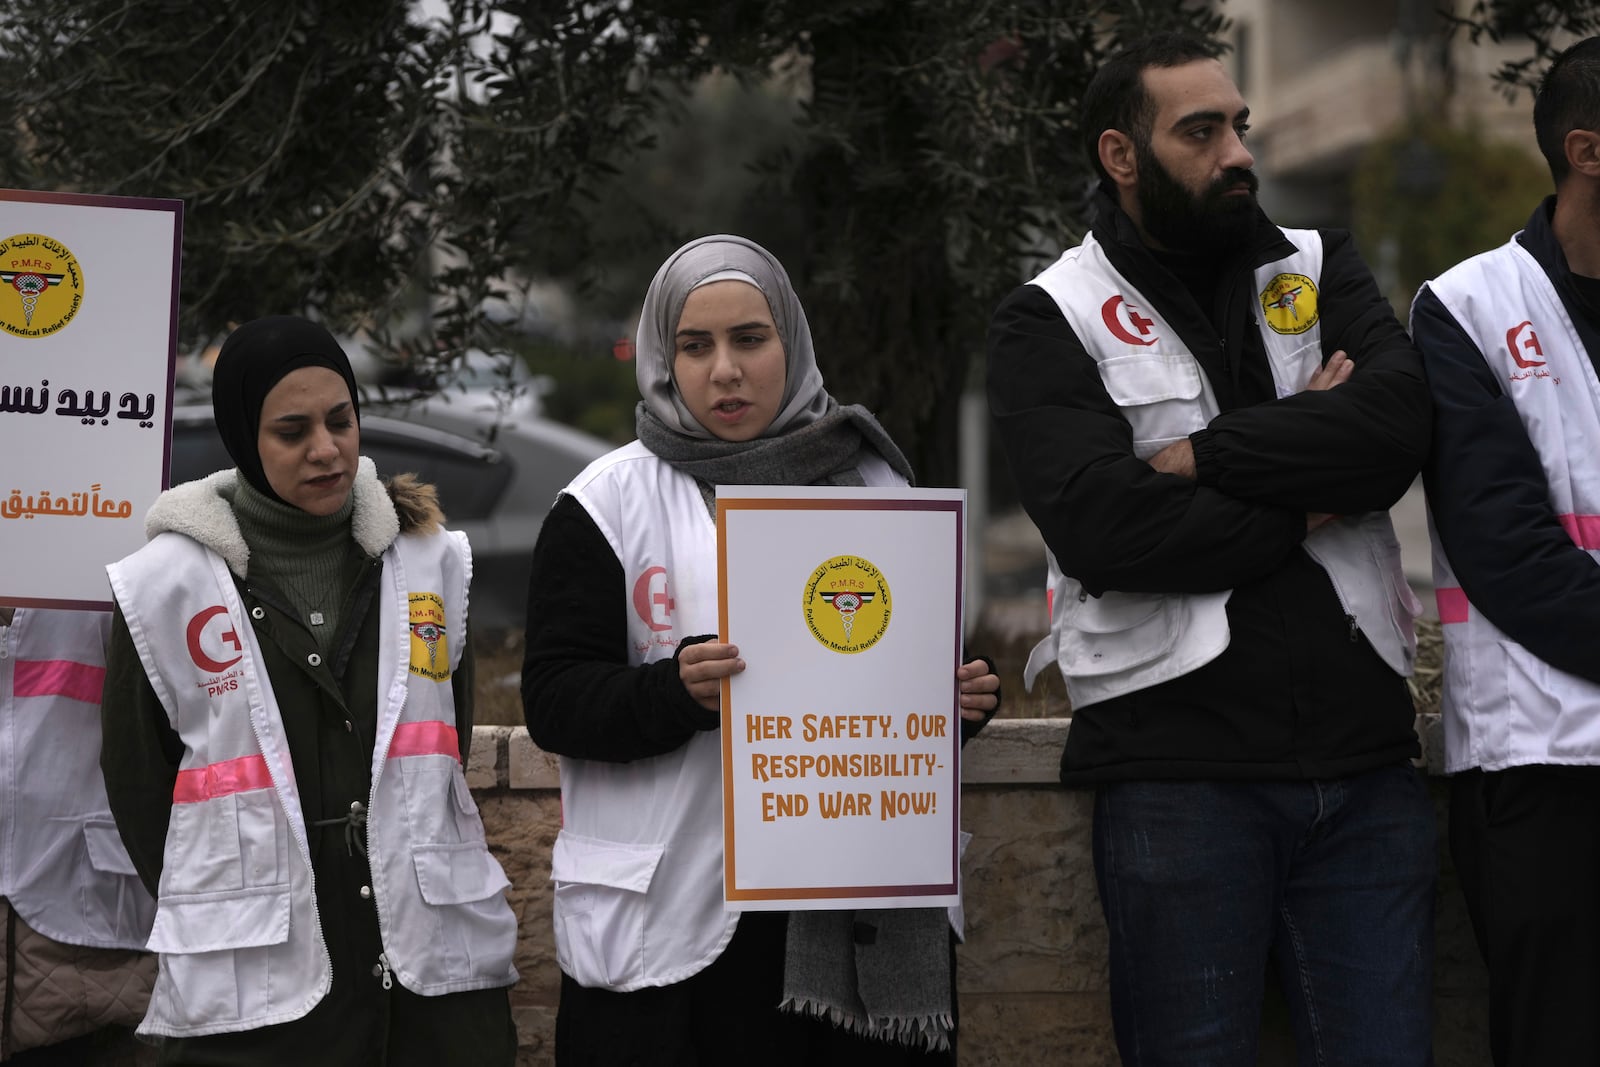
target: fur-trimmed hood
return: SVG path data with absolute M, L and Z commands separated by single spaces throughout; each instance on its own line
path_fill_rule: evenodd
M 247 577 L 249 550 L 233 511 L 232 501 L 240 475 L 232 468 L 172 488 L 162 493 L 146 514 L 145 525 L 147 540 L 167 531 L 182 534 L 218 553 L 237 576 Z M 445 521 L 438 504 L 436 489 L 410 474 L 399 475 L 386 482 L 379 480 L 372 459 L 360 457 L 352 489 L 354 500 L 350 527 L 353 539 L 370 557 L 381 555 L 400 534 L 435 532 Z

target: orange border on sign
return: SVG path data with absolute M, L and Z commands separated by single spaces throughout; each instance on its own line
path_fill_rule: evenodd
M 743 497 L 725 500 L 718 497 L 716 518 L 719 642 L 728 643 L 727 614 L 726 513 L 733 511 L 752 510 L 775 511 L 920 511 L 953 512 L 957 515 L 956 531 L 955 603 L 958 623 L 954 637 L 953 659 L 958 667 L 961 663 L 964 559 L 964 502 L 958 499 L 916 500 L 885 498 L 816 499 Z M 734 887 L 735 847 L 732 831 L 733 789 L 732 776 L 725 770 L 732 765 L 731 677 L 721 682 L 724 838 L 724 889 L 726 901 L 796 899 L 805 900 L 949 895 L 958 891 L 955 878 L 948 883 L 886 886 L 836 886 L 796 888 L 738 889 Z M 951 824 L 951 868 L 958 871 L 960 823 L 960 722 L 957 710 L 957 728 L 952 734 L 955 809 Z M 952 706 L 959 709 L 959 688 L 951 671 Z

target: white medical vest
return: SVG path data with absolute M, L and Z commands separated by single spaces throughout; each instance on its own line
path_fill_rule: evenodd
M 10 626 L 0 626 L 0 893 L 32 929 L 61 943 L 108 949 L 143 949 L 150 930 L 156 905 L 139 879 L 110 814 L 99 762 L 101 744 L 100 709 L 110 617 L 108 612 L 25 609 L 17 609 Z
M 1559 295 L 1539 262 L 1515 240 L 1461 263 L 1427 285 L 1476 346 L 1512 402 L 1543 467 L 1552 510 L 1577 546 L 1600 561 L 1600 380 Z M 1445 735 L 1445 771 L 1454 772 L 1476 767 L 1492 771 L 1525 764 L 1600 764 L 1600 686 L 1547 664 L 1497 628 L 1470 603 L 1451 570 L 1430 520 L 1433 566 L 1445 651 L 1442 715 Z
M 739 916 L 724 909 L 720 737 L 715 730 L 698 732 L 681 749 L 625 764 L 561 757 L 563 827 L 553 849 L 554 913 L 558 963 L 580 985 L 623 991 L 672 984 L 694 975 L 718 957 L 732 936 Z M 682 638 L 718 632 L 715 527 L 696 481 L 665 463 L 637 441 L 596 460 L 567 487 L 608 541 L 624 571 L 630 666 L 672 658 Z M 874 455 L 860 469 L 867 486 L 904 485 L 887 463 Z
M 230 573 L 219 556 L 179 533 L 162 533 L 138 552 L 108 567 L 113 589 L 148 677 L 185 747 L 174 795 L 150 948 L 161 953 L 158 979 L 140 1032 L 178 1036 L 247 1030 L 301 1018 L 330 988 L 331 968 L 315 902 L 307 832 L 284 729 L 254 630 Z M 436 995 L 514 983 L 515 917 L 502 893 L 509 882 L 491 854 L 461 768 L 450 679 L 465 646 L 470 553 L 463 534 L 401 535 L 384 553 L 379 595 L 378 713 L 367 821 L 368 856 L 384 954 L 400 983 L 417 994 Z
M 1098 369 L 1106 390 L 1131 425 L 1135 455 L 1144 460 L 1205 426 L 1221 412 L 1206 374 L 1179 334 L 1132 284 L 1118 273 L 1092 234 L 1032 281 L 1051 296 Z M 1226 649 L 1231 636 L 1225 608 L 1231 591 L 1200 594 L 1108 592 L 1094 598 L 1047 553 L 1051 614 L 1050 633 L 1032 652 L 1024 673 L 1027 686 L 1052 661 L 1061 670 L 1072 707 L 1079 708 L 1177 678 L 1210 662 Z M 1387 512 L 1373 512 L 1329 521 L 1306 537 L 1305 550 L 1328 574 L 1340 602 L 1380 656 L 1397 674 L 1410 675 L 1415 651 L 1413 620 L 1419 605 L 1404 578 L 1398 542 Z M 1321 364 L 1320 320 L 1307 316 L 1308 325 L 1296 332 L 1278 332 L 1258 310 L 1256 317 L 1279 398 L 1302 391 Z M 1320 280 L 1323 250 L 1317 231 L 1283 229 L 1284 237 L 1297 248 L 1293 254 L 1255 269 L 1254 282 L 1257 292 L 1273 291 L 1292 324 L 1298 295 Z

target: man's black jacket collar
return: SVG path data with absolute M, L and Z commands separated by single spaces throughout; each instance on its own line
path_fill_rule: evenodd
M 1152 251 L 1144 242 L 1133 220 L 1121 207 L 1113 193 L 1102 183 L 1097 189 L 1093 199 L 1094 212 L 1091 230 L 1096 240 L 1108 248 L 1108 254 L 1116 258 L 1115 249 L 1120 248 L 1126 253 L 1149 257 Z M 1286 257 L 1296 250 L 1261 208 L 1256 206 L 1257 225 L 1247 254 L 1228 258 L 1228 266 L 1246 258 L 1251 268 Z
M 1595 308 L 1573 282 L 1565 254 L 1553 230 L 1553 215 L 1557 198 L 1553 195 L 1546 198 L 1534 209 L 1525 228 L 1516 235 L 1517 242 L 1534 257 L 1549 278 L 1574 325 L 1585 348 L 1600 371 L 1600 309 Z

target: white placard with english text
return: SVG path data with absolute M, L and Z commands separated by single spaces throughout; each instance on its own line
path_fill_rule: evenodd
M 748 668 L 725 683 L 723 698 L 725 900 L 739 910 L 925 907 L 951 904 L 959 900 L 959 698 L 965 493 L 944 489 L 719 486 L 717 492 L 721 637 L 737 645 Z

